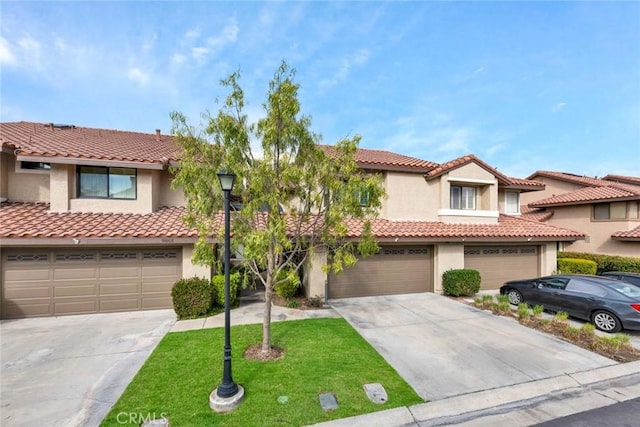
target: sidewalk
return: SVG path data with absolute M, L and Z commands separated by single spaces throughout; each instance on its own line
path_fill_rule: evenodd
M 475 426 L 528 426 L 572 414 L 602 407 L 640 397 L 640 361 L 623 364 L 619 364 L 512 385 L 449 397 L 407 407 L 397 408 L 316 424 L 317 427 L 382 426 L 386 427 L 454 425 Z M 232 325 L 262 323 L 264 302 L 255 296 L 242 297 L 240 307 L 231 311 Z M 325 317 L 341 317 L 333 308 L 310 310 L 293 309 L 273 305 L 272 310 L 272 322 Z M 177 321 L 170 332 L 177 332 L 195 329 L 224 327 L 224 313 L 207 318 Z

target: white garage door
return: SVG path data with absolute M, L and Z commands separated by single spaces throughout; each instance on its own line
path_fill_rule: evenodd
M 117 248 L 81 248 L 44 248 L 40 249 L 6 249 L 2 251 L 3 271 L 2 318 L 10 318 L 139 310 L 172 307 L 171 289 L 176 280 L 181 278 L 182 253 L 180 248 L 149 248 L 145 249 Z
M 354 266 L 337 275 L 329 275 L 329 298 L 335 298 L 412 293 L 433 291 L 432 273 L 433 269 L 433 252 L 432 247 L 415 246 L 404 247 L 386 246 L 381 248 L 379 254 L 359 260 Z
M 465 246 L 464 255 L 465 268 L 479 270 L 481 277 L 481 289 L 485 290 L 498 289 L 505 281 L 537 277 L 539 274 L 539 246 Z

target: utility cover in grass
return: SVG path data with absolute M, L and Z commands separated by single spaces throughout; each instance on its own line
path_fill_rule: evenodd
M 364 384 L 364 389 L 367 396 L 373 403 L 380 404 L 386 403 L 388 400 L 388 396 L 383 386 L 379 383 L 371 383 L 369 384 Z
M 324 411 L 328 411 L 337 410 L 338 408 L 338 404 L 336 396 L 332 393 L 323 393 L 319 395 L 319 399 L 321 406 Z

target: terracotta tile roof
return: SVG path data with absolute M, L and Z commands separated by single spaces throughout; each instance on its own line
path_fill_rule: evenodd
M 619 231 L 612 234 L 611 237 L 615 239 L 622 240 L 640 241 L 640 226 L 637 227 L 631 230 L 623 231 Z
M 510 184 L 505 187 L 510 188 L 516 188 L 524 190 L 529 190 L 533 191 L 542 190 L 545 188 L 545 184 L 541 182 L 527 179 L 513 178 L 515 177 L 508 177 Z
M 174 144 L 172 136 L 161 135 L 157 141 L 156 133 L 152 134 L 115 130 L 100 129 L 71 126 L 64 126 L 21 121 L 21 122 L 0 123 L 0 145 L 17 151 L 18 155 L 49 158 L 68 159 L 76 163 L 86 160 L 94 160 L 120 162 L 131 162 L 164 166 L 170 161 L 177 161 L 177 148 Z
M 407 170 L 412 170 L 418 172 L 425 172 L 439 166 L 436 163 L 400 154 L 382 150 L 359 148 L 355 155 L 355 159 L 359 166 L 363 167 L 378 168 L 382 170 L 394 169 Z M 319 145 L 329 157 L 336 154 L 334 146 L 326 145 Z
M 549 225 L 538 222 L 501 214 L 497 224 L 447 224 L 440 222 L 412 221 L 391 221 L 383 219 L 372 220 L 372 231 L 377 238 L 393 238 L 397 237 L 404 238 L 443 239 L 452 238 L 456 239 L 467 238 L 481 239 L 486 238 L 535 238 L 539 239 L 548 238 L 562 240 L 575 240 L 584 238 L 584 234 L 578 232 Z M 362 231 L 363 224 L 362 220 L 348 220 L 349 237 L 358 237 Z
M 501 181 L 506 184 L 512 184 L 509 178 L 501 173 L 496 169 L 492 167 L 472 154 L 466 155 L 442 164 L 431 170 L 426 175 L 426 179 L 433 179 L 449 171 L 472 162 L 477 164 L 493 174 Z
M 527 179 L 535 179 L 536 176 L 548 177 L 564 181 L 583 185 L 588 186 L 600 186 L 608 184 L 603 182 L 603 180 L 595 177 L 580 176 L 575 174 L 561 172 L 549 171 L 543 171 L 537 171 L 526 178 Z
M 1 203 L 0 208 L 0 238 L 162 238 L 166 237 L 179 238 L 197 238 L 197 232 L 186 227 L 183 223 L 182 218 L 185 212 L 184 208 L 176 207 L 168 207 L 162 208 L 151 214 L 116 214 L 68 212 L 60 213 L 49 212 L 49 204 L 41 203 Z
M 607 186 L 587 187 L 577 190 L 529 203 L 530 207 L 543 207 L 550 206 L 571 205 L 598 202 L 603 202 L 621 200 L 640 200 L 640 187 L 633 188 L 632 186 L 625 186 L 624 190 L 617 185 L 615 186 Z
M 543 208 L 538 208 L 532 207 L 525 205 L 520 205 L 521 218 L 525 219 L 543 222 L 549 220 L 553 215 L 553 211 L 549 211 Z
M 608 181 L 636 185 L 640 186 L 640 177 L 626 176 L 610 174 L 609 174 L 604 177 L 601 179 Z
M 63 213 L 49 213 L 49 205 L 42 203 L 2 203 L 0 207 L 0 238 L 187 238 L 197 238 L 197 231 L 186 227 L 181 219 L 186 210 L 180 207 L 162 208 L 151 214 L 108 214 L 67 212 Z M 391 221 L 383 219 L 375 219 L 372 223 L 372 230 L 378 238 L 406 237 L 423 239 L 476 238 L 526 238 L 572 240 L 583 238 L 581 233 L 506 215 L 501 215 L 498 224 L 487 225 L 473 224 L 447 224 L 440 222 L 414 221 Z M 363 220 L 348 220 L 349 237 L 356 238 L 362 233 Z M 214 221 L 221 223 L 221 213 Z

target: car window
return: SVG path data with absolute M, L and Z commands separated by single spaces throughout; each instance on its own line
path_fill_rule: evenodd
M 622 275 L 617 277 L 619 278 L 617 279 L 636 285 L 640 285 L 640 277 L 633 276 L 629 276 Z
M 636 298 L 640 298 L 640 287 L 629 283 L 623 282 L 617 283 L 615 282 L 608 285 L 608 287 L 618 292 L 630 297 Z
M 569 279 L 555 278 L 542 278 L 537 281 L 537 288 L 560 289 L 564 289 Z
M 597 285 L 579 280 L 573 279 L 571 279 L 564 290 L 569 291 L 590 295 L 597 296 L 604 296 L 607 294 L 607 290 Z

